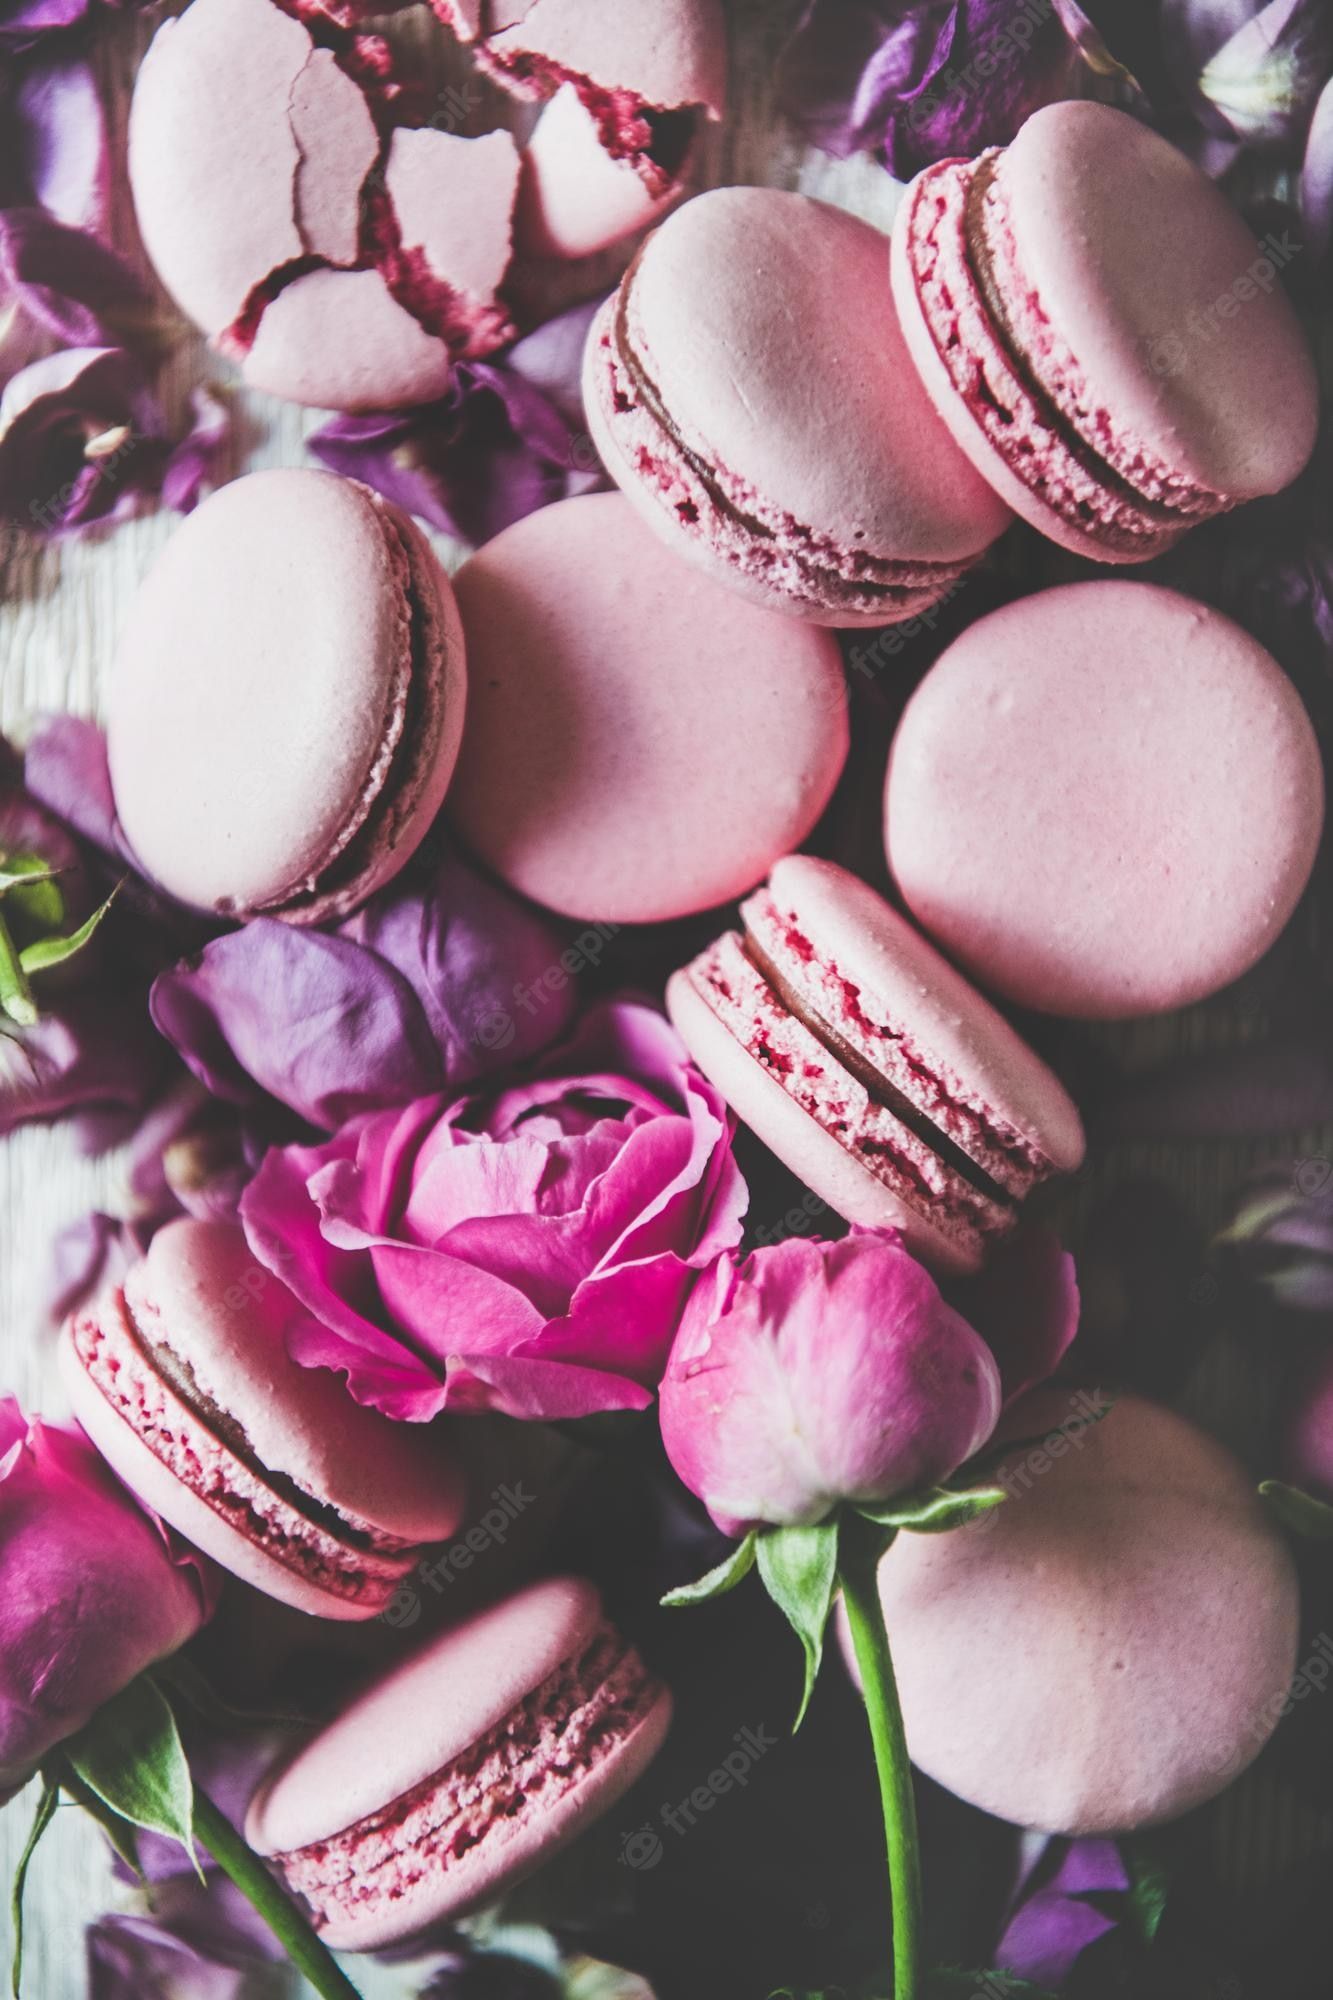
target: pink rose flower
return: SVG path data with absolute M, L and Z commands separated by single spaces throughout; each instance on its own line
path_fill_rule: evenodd
M 1006 1295 L 1036 1308 L 1043 1324 L 1030 1328 L 1023 1314 L 1022 1353 L 1001 1361 L 984 1338 L 951 1306 L 895 1233 L 856 1232 L 833 1244 L 796 1238 L 757 1252 L 742 1264 L 724 1256 L 688 1303 L 661 1387 L 661 1429 L 671 1464 L 725 1534 L 739 1536 L 755 1525 L 786 1526 L 821 1522 L 841 1501 L 868 1504 L 943 1481 L 989 1439 L 1008 1393 L 1053 1367 L 1078 1322 L 1071 1261 L 1043 1234 L 1012 1257 L 1002 1287 L 987 1281 L 987 1324 L 1007 1324 Z
M 345 1372 L 353 1395 L 396 1418 L 425 1422 L 442 1410 L 494 1410 L 526 1419 L 562 1419 L 650 1404 L 686 1299 L 699 1271 L 738 1242 L 748 1192 L 730 1151 L 730 1116 L 662 1016 L 646 1006 L 621 1001 L 594 1010 L 575 1039 L 526 1082 L 453 1102 L 438 1096 L 355 1120 L 327 1145 L 271 1150 L 241 1204 L 253 1253 L 284 1280 L 308 1311 L 288 1336 L 296 1360 Z
M 97 1709 L 151 1664 L 177 1651 L 211 1615 L 215 1596 L 215 1574 L 199 1555 L 171 1542 L 159 1524 L 140 1510 L 79 1433 L 26 1419 L 13 1398 L 0 1399 L 0 1804 L 24 1784 L 51 1747 L 80 1730 Z

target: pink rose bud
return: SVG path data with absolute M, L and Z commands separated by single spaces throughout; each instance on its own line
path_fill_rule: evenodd
M 211 1614 L 215 1593 L 212 1569 L 197 1554 L 169 1544 L 163 1529 L 134 1503 L 79 1433 L 26 1419 L 14 1398 L 0 1399 L 0 1804 L 24 1784 L 51 1747 L 82 1729 L 96 1710 L 151 1664 L 182 1647 Z
M 816 1524 L 843 1500 L 867 1504 L 943 1480 L 990 1438 L 1001 1409 L 1000 1371 L 987 1344 L 942 1298 L 933 1280 L 892 1234 L 856 1233 L 834 1244 L 794 1239 L 757 1252 L 739 1267 L 726 1256 L 700 1281 L 687 1307 L 661 1388 L 661 1426 L 667 1452 L 682 1481 L 703 1500 L 722 1532 L 738 1536 L 757 1524 Z

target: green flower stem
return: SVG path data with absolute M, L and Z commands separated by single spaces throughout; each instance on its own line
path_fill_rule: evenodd
M 194 1795 L 194 1828 L 200 1842 L 267 1924 L 295 1966 L 325 2000 L 361 2000 L 359 1995 L 304 1917 L 210 1799 L 196 1785 Z
M 900 1704 L 877 1582 L 878 1559 L 884 1542 L 858 1533 L 859 1524 L 851 1517 L 845 1522 L 839 1574 L 846 1613 L 863 1688 L 880 1786 L 885 1827 L 892 1908 L 893 2000 L 918 2000 L 921 1972 L 922 1897 L 919 1848 L 914 1793 Z

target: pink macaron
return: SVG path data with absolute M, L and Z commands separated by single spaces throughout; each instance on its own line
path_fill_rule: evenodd
M 1085 1144 L 1078 1113 L 1059 1081 L 998 1014 L 871 888 L 835 864 L 797 855 L 778 862 L 766 888 L 742 905 L 742 931 L 728 933 L 668 984 L 668 1011 L 696 1061 L 748 1126 L 828 1205 L 854 1224 L 899 1230 L 922 1261 L 945 1272 L 976 1269 L 991 1246 L 1015 1227 L 1023 1200 L 1043 1181 L 1081 1165 Z
M 590 333 L 584 383 L 589 428 L 613 477 L 672 546 L 742 593 L 771 608 L 830 626 L 882 625 L 914 616 L 946 595 L 1006 525 L 1009 513 L 955 445 L 931 405 L 906 350 L 887 278 L 888 243 L 869 223 L 800 195 L 752 186 L 711 190 L 677 211 L 648 239 Z
M 465 699 L 464 648 L 452 590 L 424 536 L 407 516 L 359 484 L 309 469 L 255 473 L 218 490 L 179 528 L 138 591 L 122 637 L 108 697 L 109 759 L 117 809 L 125 835 L 146 872 L 179 900 L 229 916 L 271 915 L 304 925 L 346 915 L 408 861 L 439 811 L 458 752 Z
M 395 1424 L 353 1401 L 338 1375 L 300 1368 L 289 1359 L 284 1335 L 301 1308 L 277 1279 L 254 1260 L 238 1225 L 183 1219 L 164 1227 L 123 1282 L 71 1317 L 60 1338 L 61 1368 L 75 1415 L 111 1468 L 147 1506 L 231 1573 L 285 1604 L 323 1619 L 369 1619 L 385 1609 L 427 1545 L 449 1538 L 462 1518 L 460 1474 L 438 1430 Z
M 1307 883 L 1321 837 L 1324 788 L 1318 741 L 1294 687 L 1265 649 L 1223 615 L 1171 591 L 1125 579 L 1059 587 L 1013 604 L 975 623 L 943 654 L 908 703 L 891 750 L 884 822 L 889 865 L 909 909 L 943 949 L 989 988 L 1023 1005 L 1072 1017 L 1115 1018 L 1149 1014 L 1200 999 L 1243 974 L 1279 936 Z
M 670 1722 L 671 1696 L 605 1618 L 596 1590 L 585 1581 L 558 1579 L 537 1584 L 436 1639 L 370 1689 L 261 1788 L 249 1811 L 246 1837 L 309 1907 L 323 1939 L 335 1949 L 376 1950 L 493 1900 L 568 1844 L 621 1797 L 659 1750 Z
M 847 703 L 840 653 L 833 635 L 757 607 L 676 560 L 621 496 L 582 496 L 538 511 L 495 538 L 463 567 L 455 582 L 471 660 L 467 723 L 446 812 L 469 847 L 511 886 L 564 915 L 612 923 L 660 921 L 711 908 L 755 886 L 777 856 L 804 840 L 828 803 L 848 751 Z
M 1129 1394 L 1089 1427 L 1087 1397 L 1048 1389 L 1022 1400 L 1003 1422 L 1016 1447 L 996 1474 L 1011 1496 L 983 1520 L 945 1535 L 901 1534 L 880 1567 L 880 1585 L 912 1759 L 923 1772 L 969 1803 L 1021 1827 L 1072 1836 L 1116 1835 L 1176 1818 L 1223 1791 L 1259 1754 L 1287 1703 L 1297 1654 L 1300 1603 L 1294 1562 L 1243 1467 L 1221 1446 L 1178 1416 Z
M 1311 455 L 1319 400 L 1313 361 L 1279 274 L 1288 252 L 1272 240 L 1257 245 L 1244 221 L 1202 172 L 1158 135 L 1122 112 L 1088 101 L 1069 101 L 1038 110 L 1008 148 L 930 166 L 912 183 L 893 228 L 893 283 L 907 343 L 937 407 L 959 445 L 1009 506 L 1060 545 L 1108 563 L 1143 561 L 1169 548 L 1195 523 L 1290 484 Z
M 130 118 L 129 168 L 140 232 L 157 274 L 184 312 L 237 364 L 249 385 L 304 403 L 350 410 L 395 408 L 439 397 L 448 386 L 453 357 L 486 354 L 513 334 L 502 291 L 512 257 L 512 225 L 520 172 L 519 149 L 506 131 L 473 138 L 431 125 L 412 130 L 395 120 L 393 91 L 378 87 L 378 55 L 320 13 L 268 0 L 194 0 L 182 16 L 162 24 L 139 71 Z

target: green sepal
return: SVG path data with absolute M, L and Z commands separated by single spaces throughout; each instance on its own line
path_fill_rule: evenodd
M 1293 1486 L 1273 1480 L 1260 1483 L 1259 1492 L 1269 1510 L 1279 1525 L 1301 1538 L 1316 1541 L 1333 1540 L 1333 1506 Z
M 38 1023 L 39 1013 L 27 973 L 4 917 L 0 913 L 0 1011 L 21 1028 L 32 1028 Z
M 754 1567 L 757 1557 L 758 1533 L 753 1529 L 731 1552 L 724 1561 L 694 1583 L 679 1587 L 667 1593 L 661 1600 L 663 1608 L 683 1608 L 710 1601 L 727 1593 L 737 1587 Z
M 793 1728 L 794 1734 L 804 1719 L 822 1659 L 824 1637 L 836 1590 L 838 1554 L 838 1522 L 835 1516 L 817 1525 L 776 1528 L 760 1534 L 757 1547 L 758 1568 L 765 1587 L 800 1639 L 805 1653 L 806 1669 L 802 1697 Z
M 947 1532 L 968 1524 L 1002 1503 L 1009 1497 L 1005 1488 L 998 1486 L 979 1486 L 961 1490 L 939 1487 L 918 1490 L 875 1505 L 858 1507 L 856 1511 L 865 1519 L 886 1528 L 929 1534 Z
M 57 930 L 65 920 L 66 900 L 59 886 L 60 871 L 51 869 L 39 854 L 24 852 L 5 856 L 0 864 L 0 897 L 9 897 L 11 910 L 28 926 L 39 931 Z
M 1058 1996 L 1045 1987 L 1040 1987 L 1002 1970 L 966 1970 L 958 1968 L 939 1968 L 927 1975 L 920 2000 L 1058 2000 Z
M 1128 1911 L 1131 1926 L 1143 1945 L 1149 1948 L 1154 1942 L 1167 1905 L 1171 1878 L 1158 1841 L 1150 1835 L 1141 1834 L 1120 1843 L 1122 1856 L 1130 1881 Z
M 142 1868 L 138 1850 L 136 1829 L 89 1789 L 62 1757 L 57 1768 L 59 1783 L 71 1800 L 91 1817 L 101 1829 L 115 1852 L 136 1877 L 142 1880 Z
M 173 1712 L 158 1686 L 142 1675 L 98 1711 L 86 1728 L 66 1746 L 65 1755 L 76 1774 L 96 1797 L 128 1824 L 178 1840 L 203 1878 L 194 1841 L 194 1788 Z
M 14 2000 L 19 2000 L 21 1990 L 23 1951 L 23 1906 L 28 1872 L 38 1846 L 54 1817 L 58 1801 L 58 1786 L 44 1775 L 42 1788 L 34 1821 L 16 1868 L 11 1891 L 11 1920 L 13 1943 L 11 1967 L 11 1990 Z

